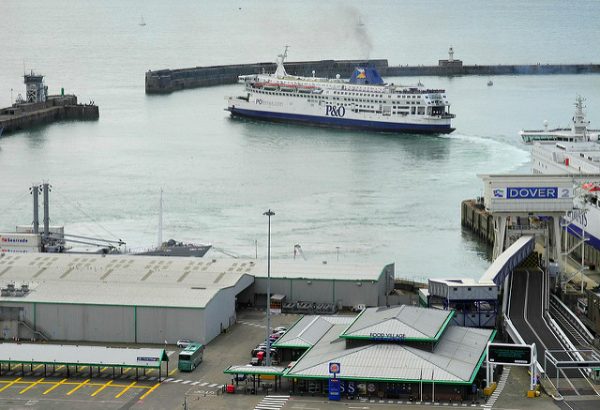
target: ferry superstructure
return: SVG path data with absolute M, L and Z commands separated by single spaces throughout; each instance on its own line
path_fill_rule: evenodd
M 575 105 L 576 111 L 573 120 L 573 132 L 549 133 L 544 135 L 554 135 L 556 139 L 546 139 L 531 141 L 532 172 L 540 174 L 569 174 L 573 175 L 600 174 L 600 144 L 597 131 L 588 129 L 589 122 L 586 118 L 583 108 L 583 99 L 578 97 Z M 600 251 L 600 185 L 592 181 L 581 184 L 578 190 L 581 209 L 573 211 L 567 218 L 569 224 L 568 228 L 570 232 L 580 237 L 585 233 L 589 245 Z M 522 131 L 521 135 L 527 132 Z
M 588 129 L 589 123 L 583 110 L 583 98 L 578 96 L 575 103 L 575 111 L 571 121 L 571 128 L 560 128 L 548 129 L 547 121 L 544 121 L 544 129 L 532 130 L 524 130 L 520 131 L 520 135 L 524 143 L 528 144 L 532 144 L 536 142 L 561 141 L 569 142 L 567 141 L 599 140 L 600 129 Z
M 452 132 L 451 119 L 455 117 L 450 111 L 450 106 L 444 89 L 426 89 L 423 85 L 405 86 L 384 83 L 382 78 L 373 67 L 357 67 L 349 80 L 335 79 L 312 77 L 291 76 L 285 71 L 284 62 L 287 52 L 277 59 L 277 68 L 275 74 L 259 74 L 240 76 L 239 81 L 245 84 L 245 95 L 228 98 L 228 111 L 235 116 L 282 122 L 290 122 L 321 126 L 393 132 L 443 134 Z

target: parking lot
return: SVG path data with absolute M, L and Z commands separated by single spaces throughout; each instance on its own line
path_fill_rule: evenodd
M 45 376 L 43 365 L 25 366 L 13 366 L 10 370 L 3 364 L 0 379 L 0 409 L 84 409 L 88 410 L 132 408 L 149 409 L 181 409 L 185 399 L 189 409 L 247 409 L 260 401 L 262 397 L 239 395 L 231 397 L 221 395 L 221 386 L 231 381 L 229 376 L 222 373 L 229 365 L 250 363 L 250 352 L 257 344 L 265 339 L 264 311 L 248 310 L 238 314 L 238 323 L 219 336 L 206 346 L 202 363 L 193 372 L 180 372 L 177 368 L 177 356 L 180 349 L 170 345 L 167 350 L 170 359 L 168 375 L 163 374 L 163 383 L 158 383 L 158 370 L 139 371 L 137 381 L 135 369 L 125 368 L 122 373 L 117 369 L 114 379 L 112 368 L 94 368 L 92 378 L 89 367 L 79 367 L 75 373 L 72 367 L 68 378 L 64 367 L 58 366 L 53 370 L 49 365 Z M 295 323 L 298 315 L 278 315 L 273 317 L 273 327 Z

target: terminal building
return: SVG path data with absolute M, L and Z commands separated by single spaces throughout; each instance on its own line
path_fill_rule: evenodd
M 295 360 L 286 368 L 270 367 L 271 374 L 288 381 L 292 392 L 296 394 L 320 394 L 327 391 L 330 378 L 329 363 L 337 363 L 339 372 L 335 375 L 340 382 L 341 394 L 345 397 L 369 397 L 381 399 L 405 399 L 417 401 L 449 400 L 459 402 L 470 397 L 474 385 L 479 386 L 480 378 L 480 369 L 485 358 L 487 344 L 494 339 L 496 331 L 492 329 L 470 328 L 451 324 L 454 311 L 403 305 L 402 306 L 367 308 L 357 316 L 305 316 L 293 325 L 274 345 L 282 353 L 284 361 Z M 254 366 L 230 366 L 224 373 L 236 375 L 259 373 Z
M 172 344 L 182 337 L 207 343 L 234 323 L 236 319 L 236 308 L 240 304 L 261 307 L 266 303 L 267 262 L 258 260 L 219 259 L 117 255 L 51 254 L 30 253 L 26 254 L 0 254 L 0 326 L 2 339 L 39 339 L 71 341 Z M 276 261 L 271 262 L 271 290 L 290 303 L 304 302 L 310 305 L 327 304 L 337 309 L 362 304 L 369 306 L 385 305 L 387 293 L 393 289 L 394 264 L 383 267 L 314 263 L 296 260 Z

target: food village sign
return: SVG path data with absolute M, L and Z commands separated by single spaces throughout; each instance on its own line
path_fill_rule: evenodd
M 370 334 L 370 338 L 375 341 L 399 342 L 403 342 L 405 339 L 405 334 L 401 333 L 387 333 L 371 332 Z

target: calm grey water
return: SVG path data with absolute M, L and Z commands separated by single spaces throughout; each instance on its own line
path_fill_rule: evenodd
M 398 276 L 412 277 L 479 276 L 489 264 L 487 250 L 460 227 L 460 200 L 482 194 L 482 185 L 476 174 L 527 171 L 529 154 L 516 135 L 520 128 L 540 127 L 545 118 L 553 125 L 568 125 L 576 94 L 586 96 L 592 125 L 600 126 L 600 75 L 494 77 L 494 87 L 486 87 L 487 77 L 387 79 L 396 83 L 422 82 L 428 86 L 446 88 L 457 116 L 453 135 L 438 137 L 349 132 L 231 120 L 225 111 L 225 96 L 240 92 L 240 85 L 189 90 L 166 96 L 144 95 L 144 71 L 152 69 L 273 60 L 286 44 L 290 45 L 290 60 L 341 58 L 388 58 L 391 64 L 435 64 L 451 44 L 464 63 L 598 63 L 594 47 L 600 38 L 600 1 L 527 1 L 481 2 L 315 1 L 165 1 L 4 0 L 0 1 L 0 106 L 6 106 L 22 90 L 23 67 L 43 73 L 52 94 L 63 88 L 101 106 L 99 122 L 62 123 L 0 138 L 0 230 L 12 230 L 17 223 L 31 223 L 29 184 L 48 179 L 52 185 L 52 224 L 64 224 L 70 233 L 122 238 L 133 248 L 151 247 L 156 241 L 159 189 L 164 189 L 164 236 L 209 243 L 230 253 L 254 257 L 257 239 L 259 258 L 266 255 L 267 219 L 261 214 L 271 207 L 277 214 L 272 221 L 272 249 L 275 258 L 290 258 L 295 244 L 300 243 L 308 259 L 383 264 L 395 261 Z M 142 14 L 147 25 L 139 26 Z

